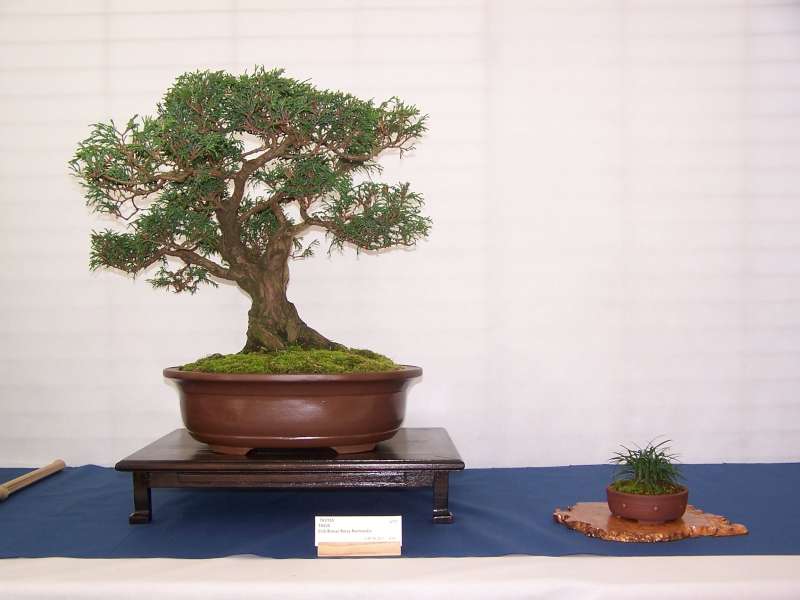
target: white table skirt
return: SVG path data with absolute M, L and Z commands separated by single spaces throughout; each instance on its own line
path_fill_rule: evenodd
M 247 556 L 201 560 L 171 559 L 0 559 L 0 588 L 5 599 L 57 598 L 74 599 L 170 598 L 191 600 L 216 599 L 274 598 L 283 600 L 331 598 L 401 598 L 405 600 L 435 599 L 440 600 L 529 598 L 638 600 L 645 599 L 800 599 L 800 556 L 730 556 L 618 558 L 581 556 L 560 558 L 519 556 L 492 558 L 278 560 Z

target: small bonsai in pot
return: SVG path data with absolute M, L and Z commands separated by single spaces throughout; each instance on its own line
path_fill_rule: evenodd
M 420 368 L 399 366 L 375 352 L 350 350 L 304 323 L 287 294 L 290 260 L 311 257 L 318 241 L 306 242 L 303 237 L 313 230 L 324 231 L 332 249 L 349 246 L 368 251 L 413 245 L 428 233 L 430 220 L 421 213 L 423 199 L 405 183 L 391 185 L 371 179 L 381 170 L 376 158 L 387 149 L 406 153 L 426 129 L 424 114 L 395 97 L 377 104 L 342 92 L 322 90 L 283 75 L 283 71 L 258 68 L 246 75 L 204 71 L 181 74 L 162 99 L 154 116 L 132 118 L 121 128 L 113 122 L 95 124 L 88 138 L 81 142 L 70 165 L 84 187 L 87 203 L 93 211 L 119 219 L 126 227 L 92 232 L 90 268 L 110 267 L 134 275 L 152 267 L 156 269 L 149 281 L 154 287 L 193 294 L 203 285 L 217 286 L 220 280 L 236 285 L 251 298 L 244 347 L 238 355 L 213 355 L 181 368 L 165 369 L 165 375 L 178 381 L 182 395 L 182 413 L 190 433 L 221 451 L 241 453 L 258 446 L 329 446 L 360 450 L 394 434 L 403 415 L 406 385 L 421 374 Z M 316 408 L 298 406 L 297 397 L 331 397 Z M 347 405 L 373 421 L 364 428 Z M 316 424 L 308 423 L 311 414 L 321 417 Z
M 682 476 L 676 463 L 677 455 L 670 452 L 669 439 L 658 443 L 650 442 L 644 448 L 638 447 L 632 449 L 622 446 L 622 451 L 614 453 L 609 462 L 618 466 L 613 480 L 607 488 L 607 497 L 609 508 L 612 514 L 624 518 L 648 522 L 661 522 L 679 519 L 685 512 L 688 500 L 688 489 L 678 483 Z

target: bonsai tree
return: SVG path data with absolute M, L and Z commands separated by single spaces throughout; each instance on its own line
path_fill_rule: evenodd
M 252 298 L 244 352 L 272 351 L 290 347 L 338 349 L 338 345 L 304 323 L 287 294 L 290 260 L 311 256 L 315 243 L 304 243 L 304 236 L 313 228 L 326 232 L 331 249 L 349 245 L 362 250 L 378 250 L 395 246 L 411 246 L 428 232 L 430 220 L 421 214 L 422 197 L 411 190 L 408 183 L 388 184 L 371 179 L 381 171 L 376 158 L 386 150 L 409 151 L 425 129 L 425 115 L 395 97 L 378 104 L 342 92 L 322 90 L 283 75 L 283 71 L 258 68 L 252 73 L 238 76 L 223 72 L 198 71 L 181 75 L 166 93 L 154 116 L 132 117 L 123 128 L 112 122 L 95 124 L 88 138 L 81 142 L 70 165 L 83 184 L 89 208 L 125 223 L 125 229 L 94 231 L 91 237 L 91 268 L 110 267 L 135 275 L 156 264 L 157 269 L 149 282 L 155 287 L 194 294 L 201 284 L 217 285 L 216 279 L 233 282 Z
M 672 494 L 682 489 L 678 482 L 681 477 L 680 471 L 675 463 L 677 455 L 670 452 L 669 440 L 665 440 L 657 444 L 650 442 L 643 448 L 632 449 L 622 446 L 623 451 L 614 453 L 609 462 L 618 466 L 611 487 L 619 492 L 635 494 L 651 495 Z

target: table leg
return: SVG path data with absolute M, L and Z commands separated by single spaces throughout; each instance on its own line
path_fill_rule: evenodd
M 145 524 L 150 522 L 152 517 L 151 500 L 151 489 L 149 483 L 149 474 L 146 472 L 133 472 L 133 486 L 134 512 L 130 514 L 129 521 L 130 524 Z
M 449 524 L 453 522 L 454 518 L 453 514 L 450 512 L 448 504 L 449 484 L 449 471 L 435 471 L 433 483 L 433 522 L 437 524 Z

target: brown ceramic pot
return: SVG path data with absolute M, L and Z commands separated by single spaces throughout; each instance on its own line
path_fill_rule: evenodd
M 224 374 L 183 371 L 177 368 L 166 368 L 163 373 L 165 377 L 175 380 L 180 390 L 181 413 L 187 430 L 195 439 L 209 444 L 213 451 L 230 454 L 245 454 L 253 448 L 308 448 L 331 447 L 340 453 L 366 452 L 372 449 L 377 442 L 391 438 L 397 432 L 405 416 L 406 391 L 411 381 L 421 376 L 422 368 L 404 365 L 399 371 L 329 375 L 319 374 L 266 375 L 262 374 Z
M 682 487 L 680 492 L 671 494 L 655 495 L 634 494 L 619 492 L 608 486 L 606 491 L 608 504 L 611 513 L 617 516 L 629 519 L 648 522 L 662 522 L 675 520 L 681 518 L 686 510 L 688 499 L 688 489 Z

